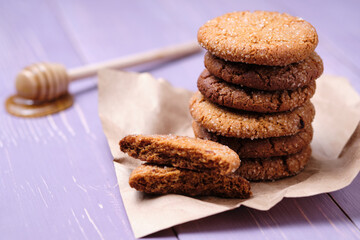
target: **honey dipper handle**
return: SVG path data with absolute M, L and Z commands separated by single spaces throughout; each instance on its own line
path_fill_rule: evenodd
M 166 58 L 173 59 L 192 54 L 200 51 L 201 49 L 196 41 L 187 43 L 154 50 L 143 53 L 128 56 L 99 63 L 92 64 L 74 69 L 68 70 L 68 74 L 71 82 L 72 81 L 96 75 L 98 70 L 107 68 L 114 69 L 120 69 L 142 64 L 161 59 Z

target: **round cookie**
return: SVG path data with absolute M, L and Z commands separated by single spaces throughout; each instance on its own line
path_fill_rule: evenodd
M 207 52 L 204 58 L 204 62 L 205 66 L 211 74 L 227 82 L 256 89 L 269 91 L 282 90 L 291 90 L 308 85 L 316 79 L 320 77 L 323 72 L 323 63 L 321 58 L 314 52 L 308 57 L 302 61 L 295 63 L 293 63 L 283 67 L 275 66 L 268 66 L 226 61 Z
M 297 108 L 292 111 L 278 113 L 262 114 L 237 110 L 223 107 L 216 105 L 206 100 L 200 92 L 196 92 L 190 100 L 190 112 L 194 120 L 210 131 L 227 137 L 248 138 L 264 138 L 294 135 L 303 129 L 311 123 L 315 114 L 315 109 L 311 102 L 307 102 L 302 106 Z
M 197 85 L 200 92 L 209 100 L 219 105 L 242 110 L 256 112 L 267 113 L 280 112 L 292 110 L 297 107 L 301 106 L 306 102 L 314 95 L 316 87 L 315 81 L 312 82 L 307 86 L 293 90 L 265 91 L 261 90 L 256 90 L 242 87 L 228 83 L 210 74 L 208 70 L 204 70 L 198 79 Z
M 233 150 L 238 154 L 241 159 L 246 158 L 262 158 L 287 155 L 296 153 L 300 151 L 305 147 L 310 144 L 313 136 L 313 130 L 311 125 L 307 127 L 298 133 L 294 135 L 290 136 L 267 138 L 263 139 L 254 139 L 252 140 L 248 138 L 243 139 L 239 138 L 226 137 L 212 133 L 210 132 L 199 124 L 196 122 L 194 120 L 192 125 L 195 136 L 202 139 L 214 141 L 222 144 L 227 146 Z
M 169 135 L 127 135 L 119 143 L 121 151 L 125 152 L 132 157 L 153 164 L 170 166 L 197 171 L 203 170 L 217 172 L 224 175 L 234 172 L 240 165 L 240 160 L 238 155 L 228 147 L 218 143 L 197 138 L 192 138 L 183 136 Z
M 248 180 L 253 181 L 275 180 L 295 175 L 304 169 L 311 156 L 311 148 L 312 147 L 308 146 L 298 153 L 290 155 L 280 157 L 262 158 L 250 158 L 241 160 L 241 165 L 235 173 L 236 173 Z
M 272 66 L 283 66 L 303 60 L 313 52 L 318 43 L 318 37 L 315 29 L 311 24 L 300 18 L 291 16 L 285 13 L 258 11 L 252 12 L 246 11 L 244 12 L 234 12 L 223 15 L 213 19 L 204 24 L 199 30 L 197 35 L 198 41 L 202 47 L 206 49 L 214 55 L 229 61 Z
M 226 198 L 248 198 L 252 195 L 251 190 L 251 185 L 247 180 L 236 174 L 221 175 L 212 171 L 194 171 L 159 165 L 142 165 L 134 169 L 129 178 L 129 186 L 139 191 L 151 194 L 171 194 L 169 193 L 181 194 L 191 196 L 216 196 Z

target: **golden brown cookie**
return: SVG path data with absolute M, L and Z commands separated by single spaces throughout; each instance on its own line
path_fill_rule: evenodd
M 264 138 L 286 136 L 293 135 L 299 132 L 307 126 L 311 124 L 315 114 L 315 109 L 311 102 L 307 102 L 302 106 L 297 108 L 292 111 L 278 113 L 264 114 L 248 112 L 222 107 L 206 100 L 200 92 L 196 92 L 190 100 L 190 112 L 194 120 L 210 131 L 222 136 L 242 138 Z
M 239 155 L 240 159 L 245 158 L 261 158 L 277 156 L 282 156 L 297 153 L 305 147 L 309 145 L 312 139 L 313 135 L 313 130 L 311 125 L 305 128 L 297 134 L 289 136 L 258 139 L 240 138 L 226 137 L 212 133 L 194 121 L 192 127 L 193 125 L 193 130 L 196 137 L 199 138 L 213 141 L 218 142 L 231 148 Z
M 314 52 L 308 57 L 302 61 L 281 67 L 277 66 L 268 66 L 226 61 L 206 52 L 204 62 L 205 66 L 211 74 L 230 83 L 256 89 L 269 91 L 282 90 L 291 90 L 308 85 L 316 79 L 320 77 L 323 71 L 323 63 L 320 57 Z
M 180 136 L 168 135 L 128 135 L 121 140 L 119 144 L 121 150 L 130 156 L 152 164 L 167 165 L 187 169 L 199 171 L 204 170 L 211 170 L 223 174 L 227 174 L 235 171 L 240 166 L 240 160 L 237 154 L 228 147 L 215 142 L 199 139 Z
M 283 66 L 300 61 L 308 57 L 314 50 L 318 43 L 318 37 L 315 29 L 311 24 L 300 18 L 291 16 L 285 13 L 281 14 L 277 12 L 258 11 L 252 12 L 247 11 L 243 12 L 234 12 L 223 15 L 213 19 L 204 24 L 198 31 L 198 40 L 200 45 L 216 56 L 229 61 L 272 66 Z
M 268 91 L 258 90 L 242 87 L 228 83 L 210 74 L 210 72 L 205 69 L 199 77 L 197 84 L 199 91 L 203 94 L 205 98 L 212 102 L 223 106 L 248 111 L 265 113 L 280 112 L 292 110 L 297 107 L 301 106 L 306 102 L 314 95 L 316 87 L 315 80 L 308 85 L 294 90 L 288 90 Z
M 280 157 L 262 158 L 253 158 L 243 159 L 240 168 L 235 173 L 251 181 L 275 180 L 295 175 L 304 169 L 311 156 L 311 148 L 312 147 L 308 146 L 298 153 L 290 155 Z
M 251 196 L 250 185 L 248 181 L 238 175 L 233 174 L 227 175 L 220 175 L 209 171 L 199 172 L 183 169 L 179 169 L 171 167 L 167 167 L 150 165 L 141 165 L 132 172 L 129 181 L 130 186 L 136 190 L 151 194 L 165 194 L 172 193 L 193 196 L 215 196 L 227 198 L 248 198 Z

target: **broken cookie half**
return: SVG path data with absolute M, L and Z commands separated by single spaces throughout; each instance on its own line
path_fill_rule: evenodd
M 240 160 L 237 154 L 227 146 L 207 140 L 171 135 L 130 135 L 123 138 L 119 144 L 121 150 L 130 156 L 146 162 L 132 172 L 129 181 L 130 186 L 138 190 L 146 193 L 159 194 L 173 193 L 194 196 L 215 196 L 231 198 L 249 198 L 251 194 L 249 182 L 240 176 L 233 173 L 240 167 Z

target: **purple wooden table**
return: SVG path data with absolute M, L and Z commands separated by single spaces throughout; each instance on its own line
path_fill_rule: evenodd
M 274 10 L 302 17 L 312 23 L 317 29 L 320 41 L 317 51 L 324 60 L 326 74 L 346 76 L 360 93 L 360 28 L 359 1 L 313 1 L 309 0 L 295 1 L 276 0 L 236 1 L 165 1 L 104 1 L 58 0 L 9 1 L 1 0 L 0 5 L 0 79 L 1 83 L 0 96 L 2 103 L 14 90 L 14 77 L 24 66 L 40 61 L 61 62 L 69 68 L 196 39 L 197 29 L 207 20 L 227 12 L 238 10 Z M 111 155 L 97 115 L 97 91 L 95 78 L 72 84 L 71 91 L 75 96 L 76 102 L 73 107 L 59 114 L 37 119 L 23 119 L 9 116 L 1 106 L 0 111 L 0 239 L 134 239 L 121 199 L 116 181 Z M 173 239 L 241 239 L 247 237 L 254 239 L 360 239 L 360 176 L 351 185 L 339 191 L 307 198 L 285 199 L 268 212 L 261 212 L 244 207 L 165 230 L 150 236 L 150 238 Z M 195 90 L 196 80 L 203 67 L 203 53 L 159 66 L 144 66 L 131 69 L 138 71 L 148 71 L 157 77 L 164 77 L 176 86 Z

